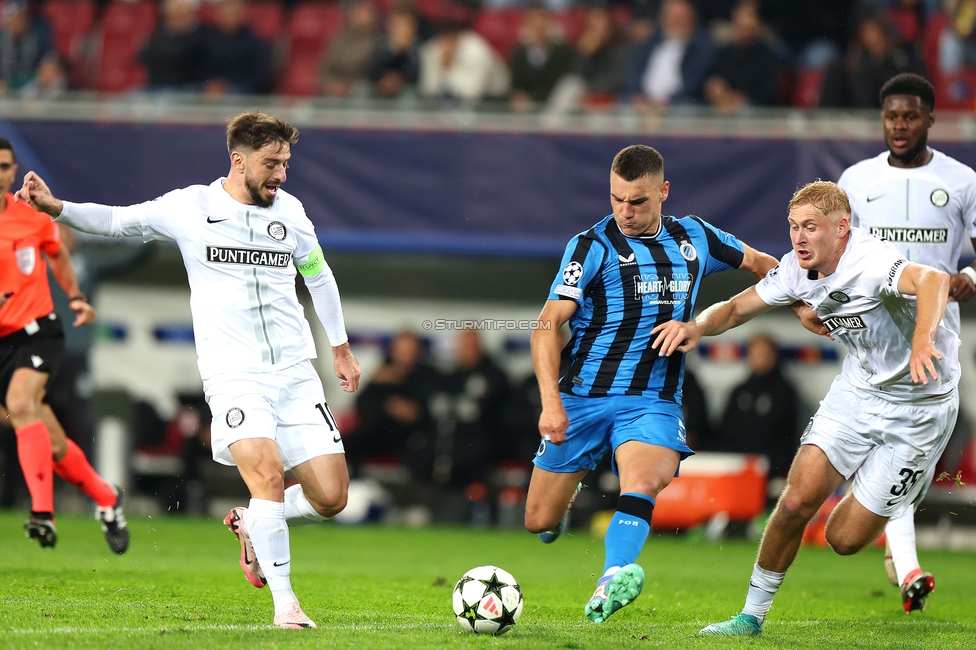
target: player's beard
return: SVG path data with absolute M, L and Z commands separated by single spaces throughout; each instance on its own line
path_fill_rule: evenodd
M 891 157 L 906 165 L 912 163 L 920 154 L 926 150 L 927 144 L 927 134 L 925 134 L 915 146 L 904 153 L 899 155 L 892 152 L 889 145 L 889 153 Z
M 249 178 L 245 176 L 245 188 L 247 191 L 252 202 L 259 207 L 268 208 L 272 206 L 275 199 L 274 195 L 267 199 L 261 192 L 263 185 L 259 185 L 255 183 Z

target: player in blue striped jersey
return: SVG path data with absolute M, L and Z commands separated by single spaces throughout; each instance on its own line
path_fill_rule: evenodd
M 663 357 L 651 345 L 651 329 L 672 319 L 690 319 L 703 276 L 728 269 L 743 268 L 760 280 L 778 262 L 696 217 L 661 216 L 661 205 L 668 197 L 669 183 L 664 180 L 663 157 L 651 147 L 636 144 L 619 152 L 612 163 L 610 193 L 613 214 L 569 242 L 557 277 L 532 337 L 532 355 L 544 405 L 539 426 L 543 439 L 536 456 L 526 504 L 526 527 L 548 544 L 564 530 L 567 510 L 581 479 L 611 449 L 614 470 L 619 475 L 621 494 L 605 538 L 606 560 L 603 574 L 584 612 L 597 624 L 637 597 L 643 585 L 643 570 L 635 562 L 647 537 L 656 495 L 669 484 L 682 460 L 694 452 L 687 446 L 681 410 L 683 355 Z M 559 377 L 559 330 L 566 321 L 570 326 L 571 368 Z

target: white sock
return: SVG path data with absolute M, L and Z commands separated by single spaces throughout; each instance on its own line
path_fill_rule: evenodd
M 906 576 L 915 570 L 920 568 L 916 547 L 916 538 L 914 522 L 914 508 L 907 508 L 891 518 L 885 527 L 886 537 L 896 572 L 899 585 L 903 584 Z
M 756 562 L 750 581 L 746 602 L 743 608 L 742 613 L 754 616 L 762 623 L 770 609 L 775 595 L 782 583 L 786 574 L 764 570 Z
M 276 615 L 297 600 L 290 583 L 290 561 L 289 532 L 284 516 L 284 504 L 274 501 L 252 498 L 244 515 L 245 524 L 259 563 L 267 579 L 272 594 Z
M 302 487 L 299 483 L 286 489 L 284 493 L 284 518 L 287 520 L 304 519 L 319 522 L 325 521 L 327 518 L 317 512 L 304 495 Z

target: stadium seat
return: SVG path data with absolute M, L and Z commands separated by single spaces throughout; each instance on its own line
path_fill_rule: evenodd
M 42 14 L 44 18 L 50 25 L 54 45 L 60 57 L 66 61 L 71 61 L 77 58 L 80 53 L 81 42 L 91 29 L 93 24 L 96 10 L 95 3 L 91 0 L 48 0 L 42 7 Z
M 585 25 L 587 9 L 583 6 L 574 6 L 564 11 L 555 13 L 554 18 L 560 25 L 563 31 L 565 39 L 568 43 L 574 44 L 581 34 Z
M 286 30 L 287 50 L 287 60 L 283 77 L 278 90 L 284 94 L 294 96 L 307 96 L 316 94 L 319 90 L 318 71 L 321 59 L 333 37 L 343 25 L 342 7 L 337 3 L 306 2 L 296 6 L 293 11 Z
M 99 32 L 96 38 L 95 67 L 95 88 L 100 91 L 119 92 L 136 88 L 144 84 L 146 79 L 146 70 L 138 59 L 140 49 L 155 29 L 157 18 L 157 8 L 155 3 L 144 1 L 134 3 L 116 0 L 105 8 Z
M 483 9 L 476 17 L 472 28 L 487 40 L 501 57 L 503 61 L 508 61 L 510 52 L 513 47 L 518 41 L 519 33 L 523 20 L 523 10 L 516 8 L 508 8 L 504 9 Z
M 825 76 L 825 70 L 818 68 L 800 69 L 795 76 L 793 91 L 793 105 L 798 107 L 807 108 L 815 108 L 819 106 L 821 94 Z
M 276 40 L 281 33 L 284 20 L 284 9 L 282 4 L 274 0 L 250 2 L 247 7 L 247 21 L 252 31 L 259 37 L 270 42 Z

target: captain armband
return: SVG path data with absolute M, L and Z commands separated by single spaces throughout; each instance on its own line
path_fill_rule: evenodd
M 304 277 L 311 277 L 319 274 L 326 266 L 324 255 L 320 245 L 317 245 L 310 253 L 305 264 L 296 266 L 298 270 Z

